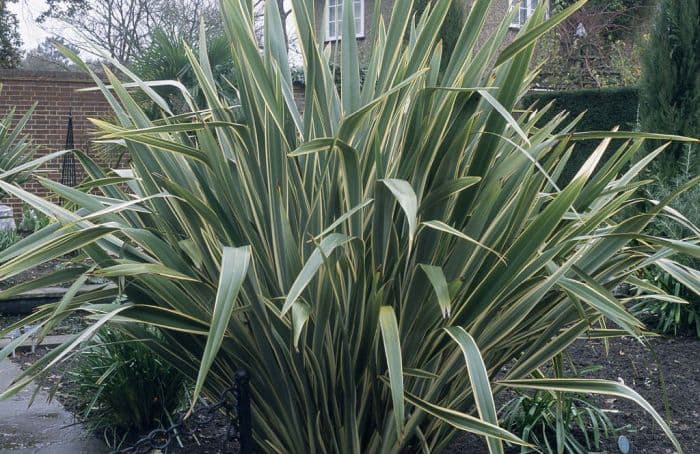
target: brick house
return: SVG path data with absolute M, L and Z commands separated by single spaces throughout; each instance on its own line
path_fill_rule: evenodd
M 394 0 L 352 0 L 355 10 L 355 28 L 358 41 L 358 50 L 363 61 L 368 54 L 370 45 L 373 41 L 373 33 L 372 26 L 374 22 L 373 16 L 376 6 L 376 1 L 381 1 L 379 8 L 386 24 L 388 24 L 392 11 Z M 504 17 L 514 8 L 518 8 L 519 12 L 511 25 L 508 38 L 512 39 L 534 11 L 538 4 L 546 0 L 494 0 L 483 31 L 488 34 L 501 24 Z M 340 31 L 342 23 L 342 8 L 343 0 L 315 0 L 316 24 L 323 29 L 318 30 L 319 36 L 324 36 L 327 42 L 334 42 L 340 40 Z M 464 3 L 465 13 L 470 8 L 474 0 L 454 0 Z

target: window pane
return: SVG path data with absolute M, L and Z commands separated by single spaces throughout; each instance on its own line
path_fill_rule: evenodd
M 335 22 L 329 22 L 329 38 L 333 38 L 337 36 L 336 35 Z

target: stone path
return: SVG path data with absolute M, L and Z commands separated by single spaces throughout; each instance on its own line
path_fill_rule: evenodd
M 28 409 L 28 405 L 34 391 L 34 385 L 30 385 L 12 398 L 0 401 L 0 453 L 25 454 L 33 453 L 40 454 L 100 454 L 109 452 L 104 444 L 85 432 L 81 425 L 76 425 L 72 414 L 63 409 L 62 405 L 55 400 L 47 402 L 48 394 L 43 390 L 38 393 L 32 405 Z M 0 389 L 4 390 L 21 372 L 20 368 L 10 360 L 0 361 Z

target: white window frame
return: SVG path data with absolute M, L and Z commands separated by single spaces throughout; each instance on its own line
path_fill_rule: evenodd
M 513 19 L 510 25 L 511 28 L 519 29 L 526 24 L 520 21 L 521 16 L 520 11 L 521 8 L 525 8 L 526 12 L 526 21 L 531 17 L 535 9 L 538 5 L 538 0 L 507 0 L 510 6 L 508 11 L 512 11 L 515 7 L 516 8 L 520 9 Z
M 342 32 L 337 25 L 339 21 L 337 16 L 332 21 L 330 15 L 331 1 L 337 11 L 337 6 L 344 4 L 344 0 L 327 0 L 325 3 L 325 31 L 327 41 L 337 41 L 341 39 L 341 34 Z M 359 27 L 356 26 L 355 34 L 355 38 L 365 38 L 365 0 L 353 0 L 353 9 L 356 2 L 360 4 L 360 8 Z M 331 22 L 335 22 L 336 28 L 335 26 L 336 34 L 330 34 L 330 28 Z M 340 23 L 342 23 L 342 16 L 340 19 Z M 356 23 L 357 24 L 357 17 L 355 17 Z

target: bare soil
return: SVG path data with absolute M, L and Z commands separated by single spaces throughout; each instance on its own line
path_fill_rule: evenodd
M 0 291 L 11 287 L 19 283 L 35 279 L 49 274 L 65 263 L 63 260 L 53 260 L 41 264 L 29 270 L 25 271 L 10 278 L 0 281 Z

